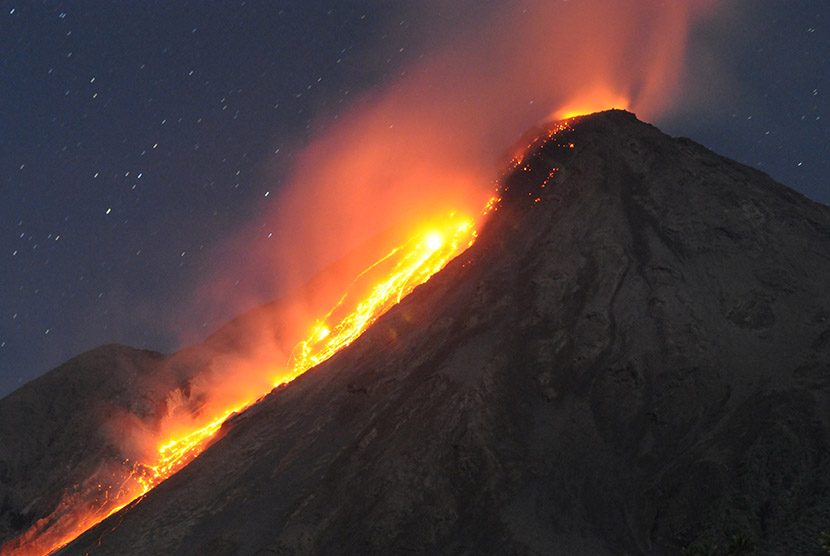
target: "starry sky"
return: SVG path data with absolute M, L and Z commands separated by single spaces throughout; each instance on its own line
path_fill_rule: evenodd
M 318 130 L 373 90 L 394 82 L 414 61 L 451 42 L 453 34 L 495 5 L 522 8 L 522 1 L 340 1 L 112 2 L 80 1 L 2 2 L 0 9 L 0 397 L 86 349 L 112 342 L 169 352 L 181 346 L 183 336 L 199 339 L 223 324 L 183 302 L 218 265 L 216 247 L 269 209 L 293 160 Z M 830 63 L 830 3 L 826 0 L 742 0 L 696 25 L 689 40 L 687 81 L 676 106 L 652 122 L 669 134 L 686 136 L 722 154 L 760 169 L 819 203 L 830 203 Z

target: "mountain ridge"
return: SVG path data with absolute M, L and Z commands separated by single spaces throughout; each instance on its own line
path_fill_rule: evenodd
M 482 228 L 474 245 L 382 317 L 355 343 L 230 421 L 221 440 L 139 502 L 81 537 L 60 554 L 178 553 L 185 554 L 301 554 L 326 553 L 675 554 L 693 542 L 722 543 L 737 531 L 757 539 L 762 554 L 811 554 L 830 517 L 827 448 L 830 443 L 830 298 L 823 287 L 830 270 L 830 212 L 757 171 L 717 155 L 686 139 L 672 139 L 626 112 L 612 111 L 579 118 L 548 140 L 538 142 L 499 182 L 501 205 Z

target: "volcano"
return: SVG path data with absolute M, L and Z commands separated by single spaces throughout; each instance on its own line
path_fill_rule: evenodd
M 60 551 L 63 555 L 158 554 L 514 554 L 667 555 L 739 546 L 765 554 L 819 554 L 823 532 L 830 531 L 830 275 L 830 210 L 773 181 L 765 174 L 722 157 L 689 140 L 670 137 L 626 112 L 613 109 L 533 132 L 498 183 L 498 202 L 471 247 L 378 319 L 350 346 L 224 423 L 218 440 L 185 468 Z M 171 357 L 110 345 L 76 358 L 0 401 L 0 538 L 7 540 L 44 523 L 63 494 L 123 463 L 103 432 L 115 413 L 162 414 L 168 389 L 179 388 L 218 352 L 250 346 L 256 334 L 244 315 L 204 344 Z

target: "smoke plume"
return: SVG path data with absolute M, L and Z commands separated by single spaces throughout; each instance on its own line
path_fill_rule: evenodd
M 315 323 L 341 295 L 354 276 L 410 234 L 454 212 L 475 219 L 491 194 L 497 163 L 527 128 L 552 119 L 616 107 L 630 110 L 651 121 L 670 108 L 684 86 L 686 46 L 693 24 L 713 11 L 714 3 L 694 0 L 659 2 L 650 0 L 557 2 L 537 1 L 503 3 L 472 15 L 468 24 L 460 24 L 436 49 L 414 59 L 398 79 L 360 97 L 332 123 L 322 123 L 313 141 L 297 156 L 266 214 L 216 252 L 221 269 L 206 280 L 199 303 L 219 307 L 225 318 L 282 295 L 283 299 L 273 310 L 259 310 L 257 325 L 248 332 L 250 357 L 243 351 L 210 366 L 210 377 L 190 382 L 202 391 L 200 400 L 211 399 L 211 389 L 223 393 L 263 387 L 277 376 L 294 343 L 305 338 Z M 233 287 L 241 274 L 247 277 L 248 289 Z M 430 2 L 428 8 L 439 14 L 443 3 Z M 254 241 L 265 229 L 271 236 L 268 241 Z

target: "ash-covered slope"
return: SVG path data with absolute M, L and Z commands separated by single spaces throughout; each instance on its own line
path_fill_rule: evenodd
M 820 530 L 830 530 L 830 467 L 828 463 L 830 388 L 830 212 L 756 171 L 716 155 L 687 140 L 670 138 L 625 112 L 611 111 L 578 119 L 571 130 L 535 147 L 503 180 L 502 204 L 481 232 L 475 245 L 383 317 L 350 347 L 233 420 L 224 437 L 189 466 L 128 510 L 111 518 L 62 552 L 66 554 L 675 554 L 694 541 L 722 543 L 737 531 L 756 540 L 763 554 L 811 554 L 817 549 Z
M 154 410 L 148 391 L 141 392 L 140 384 L 158 368 L 163 356 L 157 353 L 116 345 L 107 345 L 76 357 L 45 375 L 28 383 L 0 401 L 0 543 L 23 532 L 37 520 L 55 511 L 63 500 L 82 500 L 89 491 L 86 487 L 97 483 L 112 473 L 112 466 L 121 464 L 113 444 L 112 430 L 107 429 L 107 423 L 117 414 L 128 410 L 140 415 Z

